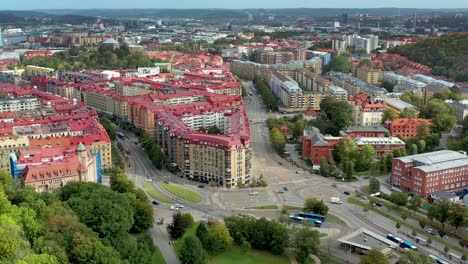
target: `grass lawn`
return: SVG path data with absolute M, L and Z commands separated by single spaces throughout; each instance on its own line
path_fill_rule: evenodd
M 332 214 L 327 214 L 326 216 L 326 220 L 327 222 L 337 224 L 344 225 L 345 223 L 342 219 L 337 216 L 336 216 Z
M 326 237 L 329 235 L 326 233 L 320 232 L 319 235 L 320 238 Z
M 210 263 L 215 264 L 240 264 L 238 263 L 247 264 L 272 264 L 270 263 L 279 264 L 285 264 L 290 263 L 289 259 L 285 256 L 275 255 L 269 252 L 251 249 L 247 252 L 242 252 L 239 246 L 233 245 L 232 248 L 216 256 L 211 259 Z
M 162 186 L 169 192 L 185 200 L 195 203 L 202 201 L 203 197 L 199 194 L 198 193 L 184 187 L 180 185 L 163 183 Z
M 263 206 L 255 206 L 244 208 L 247 209 L 278 209 L 278 206 L 276 205 L 265 205 Z
M 284 209 L 289 210 L 303 210 L 303 207 L 299 206 L 290 205 L 286 205 L 285 204 Z
M 173 247 L 175 251 L 177 256 L 179 256 L 181 248 L 183 244 L 184 239 L 189 236 L 195 236 L 196 230 L 198 227 L 199 224 L 200 223 L 196 222 L 189 226 L 183 236 L 179 239 L 173 243 Z
M 161 202 L 168 203 L 172 203 L 170 199 L 164 196 L 158 192 L 154 190 L 154 189 L 150 183 L 144 183 L 143 188 L 144 186 L 144 189 L 152 198 Z
M 164 264 L 166 263 L 161 253 L 160 249 L 156 247 L 156 251 L 153 253 L 151 263 L 154 264 Z

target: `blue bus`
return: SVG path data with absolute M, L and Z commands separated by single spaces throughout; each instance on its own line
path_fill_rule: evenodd
M 316 214 L 305 212 L 301 212 L 300 211 L 299 216 L 309 218 L 314 218 L 319 220 L 323 222 L 326 220 L 326 217 L 322 215 L 318 214 Z
M 449 262 L 439 257 L 435 256 L 431 254 L 431 255 L 428 256 L 433 259 L 439 264 L 450 264 Z
M 297 223 L 299 224 L 303 224 L 303 222 L 304 218 L 302 217 L 292 215 L 289 217 L 291 222 Z
M 388 234 L 387 236 L 387 240 L 388 239 L 398 244 L 400 244 L 404 241 L 402 239 L 392 234 Z
M 299 224 L 303 224 L 304 222 L 305 221 L 314 223 L 314 226 L 319 227 L 320 227 L 322 222 L 320 220 L 313 218 L 305 218 L 300 216 L 294 215 L 292 215 L 288 218 L 290 218 L 290 221 Z
M 412 243 L 406 240 L 403 240 L 400 245 L 401 248 L 406 248 L 414 250 L 417 250 L 417 247 Z

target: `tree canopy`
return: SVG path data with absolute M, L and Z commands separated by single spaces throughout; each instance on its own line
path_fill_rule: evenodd
M 334 71 L 338 72 L 349 73 L 351 69 L 351 65 L 348 58 L 343 56 L 337 56 L 330 61 L 328 65 L 325 65 L 323 69 L 325 72 Z
M 400 45 L 390 49 L 388 52 L 393 53 L 397 53 L 417 62 L 428 66 L 432 68 L 432 74 L 442 76 L 453 78 L 457 81 L 463 82 L 468 81 L 468 67 L 465 62 L 468 58 L 468 36 L 464 34 L 451 34 L 435 38 L 429 38 L 413 43 L 404 45 Z

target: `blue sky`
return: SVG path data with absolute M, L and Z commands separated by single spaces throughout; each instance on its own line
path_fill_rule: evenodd
M 323 8 L 361 8 L 384 7 L 417 8 L 468 8 L 468 0 L 370 0 L 271 0 L 238 0 L 234 1 L 218 0 L 176 0 L 174 1 L 164 0 L 64 0 L 0 0 L 0 10 L 19 10 L 42 9 L 67 9 L 71 8 L 78 9 L 103 8 L 294 8 L 298 7 Z

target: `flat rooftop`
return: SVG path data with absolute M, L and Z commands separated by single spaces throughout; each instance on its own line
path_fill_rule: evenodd
M 344 243 L 361 248 L 369 250 L 372 248 L 376 248 L 380 250 L 385 250 L 389 248 L 395 248 L 399 246 L 395 243 L 382 236 L 372 232 L 366 229 L 360 229 L 353 232 L 338 239 L 339 242 Z

